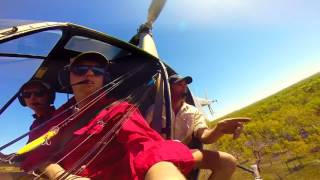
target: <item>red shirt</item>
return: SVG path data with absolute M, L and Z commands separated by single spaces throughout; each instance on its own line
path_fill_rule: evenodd
M 194 167 L 194 162 L 191 151 L 183 144 L 175 141 L 165 140 L 156 132 L 152 130 L 135 107 L 125 102 L 113 104 L 113 106 L 102 110 L 96 115 L 83 127 L 73 131 L 73 135 L 67 143 L 64 143 L 63 148 L 56 144 L 64 140 L 65 136 L 63 129 L 56 137 L 52 139 L 52 145 L 48 146 L 43 146 L 31 152 L 28 158 L 22 166 L 26 169 L 35 168 L 40 164 L 45 162 L 45 160 L 50 159 L 50 154 L 56 155 L 50 161 L 57 162 L 87 137 L 92 134 L 92 137 L 58 164 L 67 169 L 71 169 L 74 164 L 77 161 L 93 148 L 96 144 L 106 133 L 110 132 L 111 128 L 118 122 L 133 108 L 133 110 L 126 118 L 115 137 L 98 156 L 94 159 L 96 152 L 87 159 L 81 166 L 91 160 L 94 160 L 79 175 L 95 179 L 143 179 L 148 169 L 157 162 L 164 161 L 168 161 L 174 163 L 185 175 Z M 72 124 L 79 123 L 82 118 L 77 118 Z M 97 123 L 101 118 L 105 124 Z M 99 106 L 105 105 L 105 102 L 100 102 Z
M 35 128 L 49 120 L 50 120 L 50 118 L 54 117 L 56 110 L 54 106 L 50 106 L 48 111 L 49 111 L 46 117 L 40 117 L 35 114 L 33 114 L 34 120 L 32 124 L 29 129 L 31 130 Z M 33 140 L 40 135 L 38 133 L 34 133 L 32 130 L 29 135 L 29 138 L 27 142 L 29 142 Z

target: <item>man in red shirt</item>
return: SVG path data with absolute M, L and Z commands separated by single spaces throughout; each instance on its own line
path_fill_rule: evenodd
M 103 55 L 95 52 L 87 52 L 79 55 L 72 60 L 67 68 L 69 72 L 70 84 L 78 84 L 71 87 L 74 94 L 75 99 L 57 110 L 61 112 L 72 104 L 77 105 L 73 113 L 69 112 L 73 117 L 71 121 L 64 121 L 65 118 L 59 118 L 55 123 L 51 123 L 51 127 L 59 127 L 59 133 L 53 138 L 50 146 L 43 146 L 31 152 L 29 157 L 22 167 L 28 170 L 39 168 L 51 179 L 63 178 L 80 178 L 85 177 L 93 179 L 184 179 L 182 173 L 187 174 L 193 167 L 195 163 L 190 150 L 183 144 L 175 141 L 165 140 L 148 125 L 141 115 L 137 107 L 126 102 L 117 101 L 107 96 L 103 96 L 95 100 L 95 103 L 89 107 L 88 103 L 102 93 L 101 89 L 107 81 L 108 61 Z

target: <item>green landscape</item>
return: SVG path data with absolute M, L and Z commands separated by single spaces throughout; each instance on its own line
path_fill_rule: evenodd
M 234 155 L 242 166 L 249 167 L 253 164 L 258 164 L 262 178 L 265 180 L 272 179 L 288 179 L 292 180 L 299 179 L 305 179 L 310 180 L 315 179 L 319 179 L 320 175 L 320 72 L 291 86 L 275 94 L 246 107 L 220 118 L 221 119 L 228 117 L 251 117 L 253 120 L 245 125 L 244 132 L 238 139 L 233 140 L 231 136 L 224 136 L 216 143 L 204 148 L 211 149 L 216 149 L 228 152 Z M 237 167 L 237 170 L 233 177 L 234 180 L 254 179 L 253 175 Z M 209 174 L 204 170 L 201 174 L 202 180 Z M 215 126 L 214 122 L 209 125 Z

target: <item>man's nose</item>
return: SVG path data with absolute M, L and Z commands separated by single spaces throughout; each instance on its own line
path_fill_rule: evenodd
M 29 99 L 32 100 L 36 98 L 36 96 L 33 92 L 32 94 L 31 92 L 30 97 Z
M 94 73 L 91 68 L 89 68 L 85 75 L 87 76 L 90 75 L 94 75 Z

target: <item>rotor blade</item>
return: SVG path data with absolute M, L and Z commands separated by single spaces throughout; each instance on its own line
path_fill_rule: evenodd
M 152 26 L 153 22 L 156 22 L 155 21 L 159 15 L 161 11 L 165 4 L 166 0 L 153 0 L 149 8 L 148 12 L 147 25 L 148 23 L 151 27 Z

